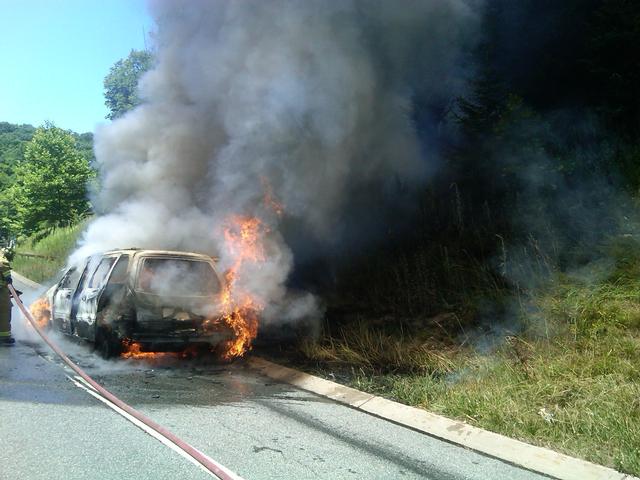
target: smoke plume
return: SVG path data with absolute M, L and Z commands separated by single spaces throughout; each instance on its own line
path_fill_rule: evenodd
M 157 26 L 154 36 L 155 67 L 144 76 L 139 86 L 143 104 L 112 123 L 98 128 L 95 137 L 95 151 L 101 181 L 93 202 L 98 214 L 71 260 L 111 248 L 132 247 L 194 250 L 220 256 L 222 268 L 234 262 L 223 246 L 222 231 L 232 215 L 256 217 L 266 226 L 265 263 L 241 274 L 242 286 L 266 302 L 265 318 L 291 321 L 317 313 L 317 302 L 309 294 L 288 295 L 285 285 L 294 265 L 295 245 L 288 244 L 280 226 L 284 218 L 320 244 L 335 242 L 357 194 L 359 206 L 368 203 L 374 210 L 394 182 L 413 187 L 422 185 L 437 161 L 437 146 L 429 142 L 435 135 L 417 131 L 414 116 L 415 103 L 442 108 L 463 92 L 468 72 L 464 65 L 464 56 L 479 34 L 479 2 L 470 0 L 378 1 L 209 1 L 151 1 L 150 9 Z

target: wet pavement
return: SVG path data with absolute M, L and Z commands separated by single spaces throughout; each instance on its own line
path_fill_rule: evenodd
M 30 347 L 20 343 L 11 348 L 0 348 L 0 480 L 77 479 L 182 478 L 207 479 L 212 478 L 197 467 L 170 451 L 165 446 L 101 404 L 68 380 L 64 369 L 42 358 Z
M 90 347 L 55 335 L 55 339 L 73 360 L 114 394 L 225 466 L 247 479 L 505 479 L 513 480 L 546 478 L 350 408 L 327 399 L 263 377 L 246 367 L 242 361 L 229 365 L 217 365 L 210 359 L 181 360 L 167 359 L 151 363 L 138 360 L 105 361 L 92 352 Z M 14 348 L 0 349 L 0 448 L 2 465 L 0 479 L 171 478 L 212 478 L 201 470 L 96 400 L 69 380 L 71 373 L 43 344 L 19 342 Z

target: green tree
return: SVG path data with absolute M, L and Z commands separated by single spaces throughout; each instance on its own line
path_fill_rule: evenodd
M 47 228 L 70 225 L 90 212 L 91 207 L 87 199 L 87 184 L 96 174 L 90 167 L 88 159 L 77 149 L 75 138 L 71 133 L 46 123 L 45 126 L 37 129 L 32 139 L 25 147 L 24 157 L 15 168 L 15 181 L 7 193 L 7 198 L 10 205 L 7 218 L 1 219 L 9 225 L 14 233 L 29 235 L 34 232 Z
M 0 122 L 0 240 L 9 237 L 11 233 L 7 219 L 9 218 L 12 206 L 7 194 L 14 181 L 14 169 L 19 160 L 23 158 L 25 145 L 32 137 L 36 129 L 30 125 L 17 125 L 4 122 Z
M 143 73 L 150 69 L 152 65 L 153 58 L 151 53 L 147 51 L 140 51 L 132 50 L 127 58 L 117 61 L 111 68 L 109 74 L 104 78 L 105 98 L 105 104 L 111 112 L 105 117 L 112 120 L 119 117 L 139 104 L 140 100 L 137 92 L 138 82 Z

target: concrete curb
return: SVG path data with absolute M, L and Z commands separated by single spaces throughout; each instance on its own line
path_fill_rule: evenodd
M 544 448 L 535 446 L 494 433 L 417 408 L 408 406 L 345 386 L 255 357 L 251 357 L 246 361 L 249 367 L 270 378 L 287 383 L 377 416 L 507 462 L 537 472 L 562 480 L 640 480 L 636 477 L 618 472 L 612 469 L 566 455 Z

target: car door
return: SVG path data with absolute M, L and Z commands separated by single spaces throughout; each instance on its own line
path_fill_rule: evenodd
M 102 257 L 95 270 L 88 278 L 89 278 L 79 295 L 79 300 L 77 312 L 75 316 L 75 325 L 76 335 L 88 339 L 93 340 L 95 335 L 95 325 L 97 314 L 99 297 L 105 286 L 113 267 L 120 255 Z
M 58 285 L 53 297 L 52 314 L 53 323 L 55 328 L 66 333 L 71 333 L 71 325 L 70 320 L 73 294 L 81 274 L 76 267 L 70 267 L 64 274 Z
M 101 259 L 101 256 L 92 256 L 86 260 L 84 269 L 83 269 L 77 286 L 72 296 L 72 302 L 70 316 L 70 321 L 71 325 L 70 329 L 70 333 L 75 333 L 76 317 L 81 299 L 81 294 L 85 287 L 86 287 L 98 264 Z

